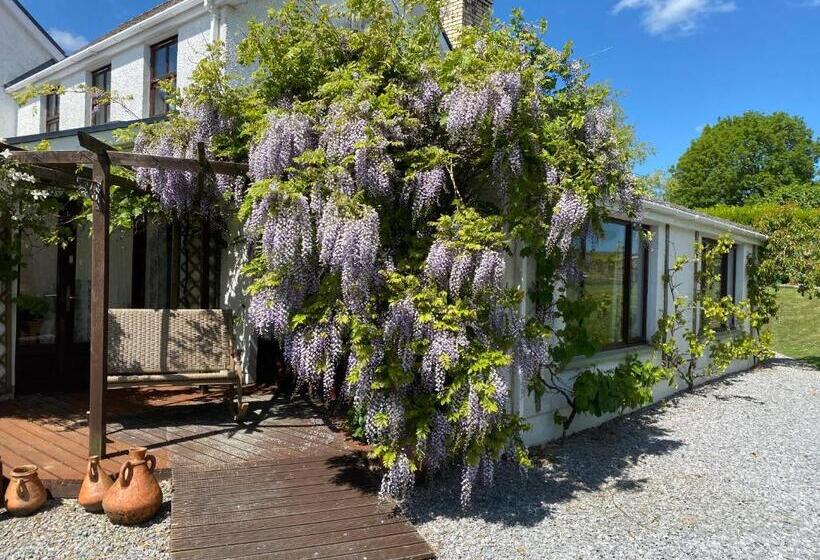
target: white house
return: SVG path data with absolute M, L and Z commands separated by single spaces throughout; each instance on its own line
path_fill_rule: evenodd
M 156 81 L 173 77 L 180 88 L 187 85 L 209 42 L 223 40 L 230 56 L 245 33 L 248 19 L 263 17 L 271 0 L 169 0 L 125 23 L 65 58 L 42 31 L 29 39 L 40 49 L 25 68 L 13 70 L 0 100 L 38 84 L 63 84 L 65 95 L 36 98 L 8 113 L 8 104 L 0 104 L 3 128 L 13 121 L 14 134 L 5 133 L 11 144 L 29 148 L 45 138 L 55 150 L 77 148 L 76 132 L 82 129 L 108 141 L 113 130 L 137 121 L 163 118 L 166 107 Z M 593 362 L 604 368 L 615 365 L 627 353 L 650 355 L 648 343 L 660 315 L 671 306 L 670 295 L 664 293 L 662 276 L 678 255 L 692 253 L 694 242 L 730 234 L 737 245 L 724 264 L 728 280 L 721 289 L 738 300 L 747 297 L 746 261 L 766 237 L 747 228 L 666 203 L 646 201 L 643 222 L 654 233 L 651 247 L 640 244 L 631 224 L 613 215 L 605 237 L 587 250 L 610 253 L 613 265 L 595 271 L 597 284 L 609 290 L 613 304 L 599 322 L 611 345 L 592 359 L 578 360 L 577 367 Z M 80 387 L 87 383 L 90 277 L 90 241 L 81 231 L 67 247 L 44 247 L 34 242 L 26 248 L 26 266 L 21 270 L 15 292 L 28 298 L 28 309 L 18 310 L 13 345 L 12 383 L 7 392 Z M 241 317 L 246 306 L 237 264 L 245 257 L 243 247 L 227 247 L 192 223 L 179 230 L 157 224 L 141 224 L 131 232 L 119 232 L 111 237 L 110 307 L 222 306 L 231 308 Z M 546 397 L 539 402 L 520 385 L 513 383 L 511 406 L 534 426 L 525 436 L 528 444 L 540 443 L 561 435 L 552 412 L 564 405 L 559 398 Z M 258 340 L 241 321 L 236 327 L 248 380 L 270 373 L 277 358 L 274 346 Z M 482 19 L 491 6 L 490 0 L 451 0 L 443 17 L 443 44 L 457 41 L 460 27 Z M 35 23 L 15 1 L 10 7 L 16 15 L 10 30 L 4 17 L 1 41 L 14 32 L 27 37 Z M 534 269 L 527 260 L 516 258 L 508 266 L 510 284 L 526 288 L 533 281 Z M 91 84 L 111 91 L 122 101 L 99 107 L 81 87 Z M 694 293 L 694 272 L 691 265 L 682 274 L 684 294 Z M 574 422 L 574 430 L 600 423 L 602 419 L 581 416 Z M 657 399 L 673 391 L 664 384 L 655 389 Z M 733 371 L 751 366 L 750 361 L 732 364 Z M 50 57 L 54 59 L 47 67 L 37 67 Z M 533 312 L 526 301 L 520 312 Z M 0 369 L 0 394 L 4 388 Z M 9 6 L 0 3 L 0 13 Z
M 4 53 L 0 60 L 0 82 L 3 86 L 0 96 L 0 138 L 7 138 L 17 135 L 17 124 L 18 106 L 9 94 L 8 88 L 16 82 L 44 69 L 65 57 L 65 53 L 60 47 L 21 4 L 18 0 L 6 0 L 0 4 L 0 52 Z

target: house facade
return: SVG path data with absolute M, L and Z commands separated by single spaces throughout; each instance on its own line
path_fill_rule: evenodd
M 61 84 L 66 93 L 35 98 L 13 108 L 14 133 L 6 136 L 11 144 L 29 149 L 46 139 L 54 150 L 77 149 L 77 130 L 84 130 L 109 142 L 115 130 L 137 122 L 162 119 L 168 108 L 157 83 L 172 78 L 180 88 L 190 83 L 194 69 L 212 41 L 224 41 L 230 61 L 246 30 L 247 20 L 264 18 L 272 0 L 169 0 L 127 22 L 78 51 L 38 69 L 38 60 L 8 81 L 2 95 L 10 96 L 40 84 Z M 587 274 L 610 303 L 595 323 L 608 346 L 599 355 L 573 363 L 576 372 L 593 363 L 602 368 L 613 367 L 628 353 L 650 358 L 649 340 L 663 311 L 671 309 L 671 295 L 664 292 L 662 277 L 678 255 L 692 254 L 695 242 L 730 235 L 737 243 L 726 262 L 727 280 L 720 290 L 739 301 L 747 296 L 746 262 L 766 237 L 750 229 L 664 203 L 646 200 L 643 226 L 652 232 L 651 244 L 641 243 L 638 229 L 614 212 L 602 238 L 588 240 L 587 253 L 600 256 Z M 118 231 L 111 235 L 109 298 L 111 308 L 219 307 L 232 309 L 237 319 L 235 332 L 247 381 L 262 380 L 282 363 L 274 343 L 257 339 L 245 320 L 245 288 L 239 270 L 247 255 L 245 245 L 229 243 L 235 232 L 212 232 L 196 223 L 179 224 L 137 223 L 132 231 Z M 0 378 L 0 392 L 8 397 L 16 393 L 79 388 L 87 385 L 90 288 L 90 238 L 84 226 L 71 223 L 72 208 L 53 220 L 77 229 L 74 240 L 62 247 L 46 246 L 35 240 L 24 240 L 25 264 L 10 291 L 17 297 L 17 308 L 8 313 L 6 376 Z M 546 396 L 538 401 L 511 375 L 511 407 L 534 426 L 525 436 L 527 444 L 541 443 L 561 435 L 552 415 L 565 404 L 558 397 Z M 442 46 L 457 44 L 460 27 L 479 22 L 492 6 L 490 0 L 451 0 L 442 15 Z M 525 289 L 534 281 L 534 266 L 526 259 L 515 257 L 508 264 L 508 284 Z M 683 294 L 695 293 L 693 263 L 681 273 Z M 111 91 L 115 100 L 102 105 L 83 88 L 90 86 Z M 572 427 L 577 430 L 599 423 L 605 419 L 581 416 Z M 654 391 L 658 400 L 676 390 L 662 383 Z M 751 367 L 752 362 L 732 363 L 732 371 Z M 528 301 L 523 302 L 521 314 L 533 313 Z
M 22 5 L 18 0 L 8 0 L 0 3 L 0 52 L 15 54 L 11 56 L 6 54 L 0 58 L 0 115 L 0 138 L 9 138 L 17 135 L 17 124 L 18 106 L 8 90 L 16 80 L 24 79 L 28 75 L 39 71 L 65 58 L 65 54 L 59 46 Z

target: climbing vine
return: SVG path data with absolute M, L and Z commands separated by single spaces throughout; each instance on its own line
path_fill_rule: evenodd
M 596 228 L 613 207 L 639 222 L 641 190 L 630 169 L 639 152 L 605 86 L 588 84 L 586 68 L 566 46 L 560 51 L 544 42 L 545 25 L 533 26 L 515 12 L 507 25 L 499 22 L 463 31 L 458 48 L 443 52 L 436 1 L 348 0 L 342 7 L 292 1 L 270 12 L 266 21 L 252 22 L 236 56 L 244 69 L 230 75 L 218 44 L 198 67 L 192 85 L 175 98 L 176 109 L 167 122 L 140 128 L 134 150 L 161 155 L 191 156 L 198 142 L 205 143 L 209 157 L 248 158 L 250 186 L 215 178 L 204 190 L 185 172 L 155 171 L 138 174 L 137 181 L 151 185 L 164 209 L 173 216 L 193 211 L 236 213 L 249 256 L 242 269 L 250 284 L 247 316 L 259 335 L 279 340 L 299 385 L 323 401 L 349 401 L 363 424 L 361 431 L 385 469 L 381 492 L 400 496 L 411 488 L 418 470 L 434 471 L 453 462 L 462 467 L 462 499 L 467 504 L 476 485 L 491 483 L 494 465 L 502 456 L 529 465 L 521 434 L 528 426 L 508 405 L 512 376 L 521 376 L 530 390 L 563 392 L 574 412 L 601 414 L 647 403 L 659 371 L 630 358 L 614 372 L 584 371 L 568 389 L 553 382 L 574 356 L 596 351 L 579 319 L 587 304 L 554 288 L 578 276 L 574 238 Z M 536 281 L 530 286 L 508 265 L 518 256 L 536 263 Z M 526 300 L 536 309 L 530 317 L 520 313 Z M 572 418 L 560 419 L 566 430 Z

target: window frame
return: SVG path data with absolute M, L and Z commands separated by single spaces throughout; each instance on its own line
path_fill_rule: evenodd
M 166 115 L 171 105 L 164 101 L 164 111 L 158 112 L 155 100 L 157 92 L 160 91 L 159 82 L 171 79 L 176 83 L 177 73 L 177 62 L 175 59 L 173 64 L 174 72 L 167 71 L 164 75 L 156 75 L 155 70 L 157 58 L 157 54 L 164 49 L 166 60 L 166 68 L 170 70 L 171 64 L 171 59 L 169 55 L 171 46 L 176 44 L 178 53 L 178 37 L 176 35 L 150 46 L 149 71 L 149 117 Z
M 737 303 L 737 270 L 738 246 L 735 242 L 732 246 L 729 252 L 721 256 L 720 267 L 720 298 L 731 296 L 733 303 Z M 734 329 L 735 325 L 735 316 L 730 317 L 727 326 L 719 325 L 713 328 L 718 332 Z M 707 237 L 703 237 L 701 240 L 704 250 L 714 247 L 717 243 L 716 239 Z M 702 278 L 698 289 L 703 293 L 706 287 Z M 702 323 L 705 319 L 701 316 L 700 320 Z M 730 258 L 732 266 L 730 267 Z
M 56 132 L 60 130 L 60 97 L 58 93 L 46 94 L 44 101 L 45 109 L 44 114 L 45 118 L 44 123 L 45 128 L 44 132 Z M 53 99 L 53 105 L 49 102 Z M 53 107 L 54 111 L 49 110 Z
M 632 254 L 632 241 L 633 233 L 651 230 L 650 226 L 646 225 L 635 226 L 631 221 L 614 218 L 607 218 L 602 222 L 623 225 L 625 230 L 624 248 L 623 252 L 624 262 L 622 281 L 623 299 L 620 312 L 620 340 L 615 342 L 602 345 L 601 351 L 625 348 L 646 344 L 648 340 L 647 320 L 649 283 L 649 249 L 648 244 L 643 244 L 640 254 L 643 260 L 641 271 L 644 280 L 639 296 L 641 300 L 640 305 L 641 315 L 640 336 L 630 336 L 631 324 L 630 316 L 632 291 L 632 268 L 631 264 Z M 581 243 L 581 260 L 586 259 L 588 236 L 584 236 Z M 583 291 L 586 277 L 581 278 L 581 285 Z
M 98 125 L 107 124 L 110 120 L 110 101 L 98 102 L 92 94 L 91 103 L 90 125 L 94 126 Z M 97 88 L 96 80 L 99 75 L 107 76 L 104 80 L 104 87 L 100 88 L 110 94 L 111 90 L 111 63 L 96 70 L 91 72 L 91 86 Z M 98 115 L 102 115 L 102 120 L 98 120 Z

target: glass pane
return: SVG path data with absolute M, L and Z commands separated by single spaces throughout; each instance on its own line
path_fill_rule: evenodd
M 644 306 L 646 291 L 644 274 L 646 253 L 644 244 L 639 231 L 633 229 L 631 243 L 631 268 L 629 334 L 630 341 L 631 340 L 644 338 L 644 333 L 643 328 L 645 319 L 644 314 Z
M 168 57 L 168 61 L 167 65 L 169 73 L 176 73 L 177 65 L 177 46 L 176 41 L 167 47 Z
M 78 228 L 76 244 L 75 292 L 74 321 L 74 342 L 88 342 L 90 326 L 91 276 L 91 238 L 88 225 L 82 224 Z M 132 236 L 130 231 L 117 230 L 111 233 L 109 240 L 109 308 L 126 308 L 131 307 Z
M 152 77 L 155 79 L 162 77 L 167 73 L 168 69 L 166 47 L 155 49 L 152 61 Z
M 584 274 L 584 291 L 587 297 L 594 299 L 598 304 L 598 310 L 590 319 L 590 330 L 597 341 L 603 345 L 622 342 L 622 319 L 624 295 L 623 285 L 626 226 L 622 224 L 605 223 L 602 236 L 591 235 L 587 240 L 585 257 L 582 266 Z
M 23 239 L 23 266 L 20 270 L 17 300 L 17 331 L 18 345 L 54 344 L 56 332 L 57 274 L 57 246 L 45 245 L 38 239 Z

